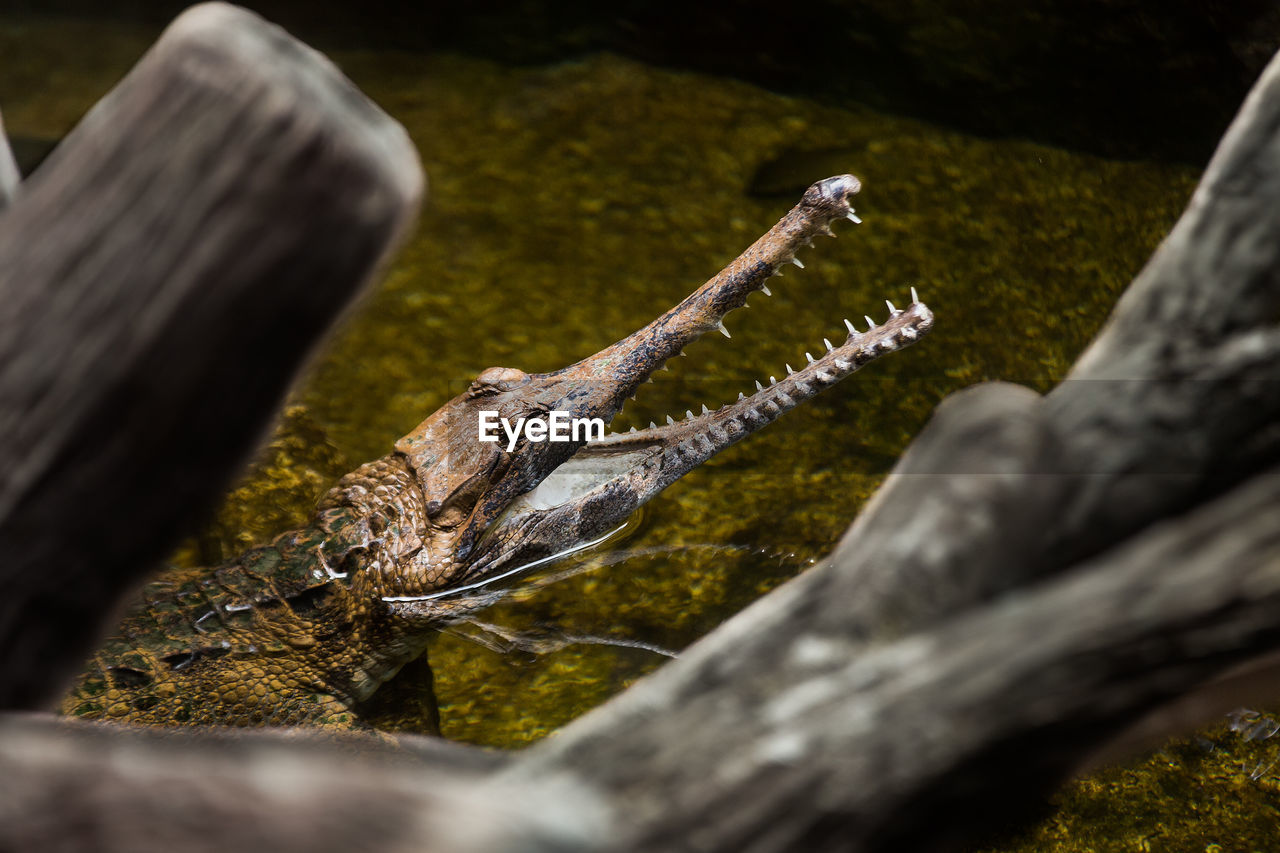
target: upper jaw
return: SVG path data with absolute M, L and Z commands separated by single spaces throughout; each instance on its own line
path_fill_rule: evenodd
M 531 377 L 535 382 L 553 384 L 559 395 L 558 407 L 577 417 L 600 417 L 608 423 L 647 380 L 688 345 L 711 329 L 730 336 L 723 319 L 733 310 L 745 306 L 749 296 L 756 291 L 768 292 L 767 281 L 788 264 L 802 265 L 795 255 L 817 235 L 835 236 L 830 224 L 843 219 L 860 222 L 849 202 L 862 186 L 857 178 L 847 174 L 825 179 L 810 186 L 800 201 L 769 230 L 723 270 L 659 318 L 624 339 L 572 365 L 555 372 Z M 884 347 L 890 338 L 881 334 L 874 343 Z M 870 360 L 866 355 L 846 353 L 843 357 Z M 856 337 L 850 325 L 850 342 Z
M 834 236 L 830 223 L 844 218 L 859 222 L 849 201 L 860 189 L 860 181 L 852 175 L 841 175 L 817 182 L 807 190 L 801 200 L 768 231 L 722 271 L 684 299 L 681 303 L 630 336 L 579 362 L 547 376 L 555 378 L 605 382 L 613 388 L 606 402 L 614 406 L 605 417 L 611 417 L 648 377 L 704 333 L 718 329 L 728 336 L 723 321 L 730 311 L 744 306 L 750 294 L 758 290 L 767 290 L 767 280 L 787 264 L 796 263 L 796 253 L 819 235 Z M 599 402 L 606 404 L 603 394 Z

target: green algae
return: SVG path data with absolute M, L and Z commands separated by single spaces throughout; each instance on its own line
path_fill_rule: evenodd
M 1276 849 L 1280 819 L 1280 738 L 1272 730 L 1276 720 L 1255 713 L 1234 731 L 1225 724 L 1205 730 L 1193 737 L 1173 741 L 1152 754 L 1124 766 L 1109 767 L 1067 784 L 1056 796 L 1054 815 L 1024 834 L 984 853 L 1247 853 L 1268 853 Z M 1247 731 L 1257 725 L 1262 731 Z
M 560 367 L 621 337 L 682 298 L 776 221 L 795 198 L 747 194 L 762 163 L 852 171 L 865 181 L 857 207 L 864 220 L 802 254 L 805 263 L 727 321 L 734 338 L 699 341 L 621 416 L 622 428 L 731 398 L 842 333 L 842 318 L 883 317 L 883 298 L 904 302 L 913 284 L 938 316 L 936 331 L 922 343 L 869 369 L 678 482 L 622 537 L 532 583 L 432 646 L 431 657 L 445 736 L 508 748 L 533 742 L 618 692 L 666 660 L 652 648 L 678 650 L 827 553 L 940 398 L 975 382 L 1005 378 L 1044 390 L 1060 379 L 1183 207 L 1197 177 L 1191 170 L 1152 163 L 1102 160 L 1017 140 L 985 140 L 858 107 L 839 109 L 722 79 L 660 70 L 607 55 L 546 67 L 512 68 L 462 57 L 351 53 L 336 56 L 346 72 L 410 130 L 430 177 L 430 198 L 417 231 L 381 284 L 317 359 L 254 471 L 183 558 L 208 560 L 300 523 L 323 488 L 352 462 L 376 457 L 486 367 L 499 364 L 535 371 Z M 1249 751 L 1273 748 L 1216 733 L 1191 741 L 1066 787 L 1056 816 L 1007 850 L 1264 850 L 1260 827 L 1275 823 L 1277 772 Z M 10 130 L 40 136 L 60 133 L 121 75 L 151 39 L 149 32 L 28 23 L 0 28 L 6 68 L 0 92 Z M 425 667 L 412 667 L 380 697 L 375 717 L 389 728 L 432 731 Z M 91 40 L 96 49 L 46 48 Z

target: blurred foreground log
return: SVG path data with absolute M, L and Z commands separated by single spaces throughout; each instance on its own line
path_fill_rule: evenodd
M 566 786 L 550 780 L 535 791 L 505 792 L 489 782 L 484 799 L 475 795 L 480 780 L 502 762 L 502 756 L 437 741 L 422 755 L 357 738 L 337 738 L 315 730 L 248 729 L 196 732 L 117 728 L 30 714 L 0 716 L 0 844 L 8 851 L 239 851 L 420 851 L 480 849 L 550 851 L 580 844 L 604 828 L 597 817 L 571 808 L 576 799 Z M 540 844 L 542 838 L 562 839 L 553 845 Z
M 312 737 L 275 735 L 232 742 L 184 734 L 165 738 L 21 717 L 0 726 L 0 847 L 211 848 L 224 845 L 387 850 L 961 850 L 1024 816 L 1069 772 L 1142 715 L 1236 664 L 1280 647 L 1280 385 L 1280 62 L 1273 62 L 1238 116 L 1183 217 L 1064 383 L 1045 397 L 1001 383 L 971 389 L 945 402 L 828 560 L 756 603 L 640 684 L 531 749 L 506 759 L 415 741 L 409 755 L 353 757 Z M 147 825 L 163 826 L 166 835 L 140 837 Z M 66 484 L 44 481 L 47 495 Z
M 52 699 L 116 613 L 114 605 L 210 506 L 260 437 L 306 354 L 402 235 L 415 215 L 424 186 L 417 155 L 402 128 L 362 96 L 325 58 L 247 12 L 210 3 L 182 16 L 117 87 L 88 114 L 0 217 L 0 670 L 0 707 L 36 707 Z

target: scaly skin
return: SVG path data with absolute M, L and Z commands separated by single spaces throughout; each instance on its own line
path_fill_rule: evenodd
M 495 411 L 510 421 L 558 410 L 577 418 L 599 417 L 608 422 L 656 369 L 740 306 L 817 234 L 829 234 L 832 220 L 855 217 L 847 201 L 861 185 L 847 174 L 816 183 L 787 215 L 729 266 L 670 311 L 621 341 L 559 372 L 530 375 L 511 368 L 491 368 L 397 444 L 394 452 L 347 475 L 321 501 L 311 524 L 216 569 L 170 570 L 146 587 L 67 697 L 62 710 L 78 716 L 156 724 L 314 724 L 337 728 L 361 727 L 360 704 L 407 663 L 422 654 L 433 631 L 493 600 L 483 585 L 589 544 L 619 526 L 631 512 L 694 467 L 878 357 L 912 343 L 932 327 L 932 313 L 917 301 L 862 333 L 849 324 L 846 340 L 782 379 L 717 409 L 676 422 L 593 441 L 520 443 L 513 449 L 477 440 L 479 412 Z
M 79 716 L 156 724 L 359 726 L 353 710 L 399 668 L 423 652 L 429 632 L 413 631 L 390 617 L 380 595 L 396 589 L 393 575 L 366 570 L 390 554 L 387 538 L 415 528 L 424 516 L 422 497 L 402 459 L 394 455 L 363 466 L 346 476 L 323 498 L 310 525 L 243 554 L 234 562 L 215 569 L 170 569 L 145 587 L 114 635 L 105 642 L 63 704 L 63 712 Z M 441 617 L 446 617 L 449 602 L 441 602 Z

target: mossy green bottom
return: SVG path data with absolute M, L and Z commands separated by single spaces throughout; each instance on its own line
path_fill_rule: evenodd
M 560 367 L 630 332 L 679 300 L 765 231 L 798 198 L 798 186 L 836 172 L 851 171 L 865 181 L 855 205 L 865 221 L 801 254 L 806 267 L 771 283 L 774 295 L 728 317 L 732 341 L 713 335 L 695 344 L 623 413 L 621 427 L 728 400 L 843 333 L 842 318 L 884 317 L 884 298 L 905 302 L 913 285 L 938 316 L 929 340 L 881 362 L 696 471 L 648 507 L 642 520 L 601 550 L 559 567 L 436 643 L 431 652 L 445 736 L 511 748 L 532 742 L 613 695 L 667 659 L 655 649 L 678 650 L 827 553 L 939 399 L 979 380 L 1006 379 L 1044 390 L 1060 379 L 1184 206 L 1198 175 L 1182 166 L 1101 160 L 1023 141 L 979 139 L 904 118 L 777 95 L 739 82 L 661 70 L 606 55 L 544 68 L 511 68 L 454 56 L 348 53 L 335 57 L 353 79 L 405 125 L 419 146 L 431 184 L 420 227 L 381 285 L 330 344 L 293 396 L 297 405 L 258 468 L 188 555 L 207 561 L 300 522 L 325 485 L 352 464 L 376 457 L 486 367 L 500 364 L 535 372 Z M 1060 811 L 1025 842 L 1005 850 L 1188 851 L 1268 850 L 1278 820 L 1276 742 L 1213 734 L 1067 787 Z M 0 23 L 0 45 L 7 62 L 0 93 L 9 129 L 30 136 L 58 135 L 140 55 L 153 34 L 71 23 Z M 388 706 L 382 722 L 396 728 L 431 728 L 426 713 Z M 417 709 L 414 685 L 396 685 Z

